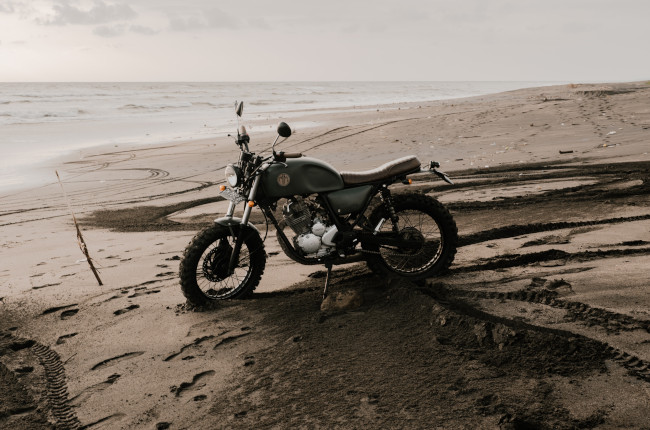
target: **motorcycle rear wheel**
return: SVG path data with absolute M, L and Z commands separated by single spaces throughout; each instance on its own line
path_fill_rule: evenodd
M 205 306 L 226 299 L 243 299 L 250 296 L 259 283 L 265 268 L 266 256 L 263 243 L 257 231 L 247 226 L 243 231 L 245 235 L 238 261 L 233 272 L 229 275 L 228 268 L 231 253 L 235 245 L 236 236 L 242 227 L 231 228 L 216 224 L 203 230 L 196 235 L 185 249 L 179 270 L 181 288 L 184 295 L 190 303 L 196 306 Z
M 398 217 L 397 229 L 400 235 L 409 240 L 420 240 L 422 244 L 419 249 L 402 249 L 395 247 L 382 245 L 362 244 L 362 248 L 368 252 L 366 259 L 369 268 L 375 273 L 381 276 L 396 276 L 417 280 L 436 276 L 448 270 L 455 257 L 458 241 L 457 227 L 453 218 L 446 208 L 434 198 L 418 194 L 407 194 L 393 196 L 393 206 Z M 395 231 L 388 210 L 384 204 L 376 208 L 371 214 L 369 219 L 372 226 L 377 226 L 383 217 L 384 221 L 380 231 L 387 232 Z

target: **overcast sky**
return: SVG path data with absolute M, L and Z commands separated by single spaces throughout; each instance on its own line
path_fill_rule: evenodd
M 650 0 L 304 0 L 229 0 L 0 0 L 0 81 L 282 81 L 311 80 L 479 80 L 620 81 L 650 79 Z

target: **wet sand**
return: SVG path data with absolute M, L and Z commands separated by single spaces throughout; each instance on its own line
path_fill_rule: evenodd
M 461 245 L 450 273 L 421 285 L 377 279 L 362 264 L 337 268 L 331 294 L 357 297 L 354 308 L 321 311 L 322 268 L 296 265 L 282 254 L 271 230 L 265 245 L 269 257 L 262 282 L 251 300 L 226 302 L 216 310 L 197 312 L 186 308 L 177 277 L 179 255 L 194 233 L 212 221 L 224 207 L 217 197 L 224 165 L 236 158 L 236 148 L 226 138 L 151 146 L 93 149 L 51 166 L 59 171 L 105 285 L 98 286 L 79 250 L 67 206 L 58 184 L 0 195 L 0 286 L 0 393 L 0 428 L 284 428 L 288 427 L 389 428 L 641 428 L 650 426 L 650 299 L 646 291 L 650 270 L 650 84 L 632 83 L 533 88 L 477 98 L 393 106 L 301 118 L 321 125 L 298 130 L 281 148 L 323 159 L 342 170 L 364 170 L 406 154 L 439 161 L 457 185 L 428 180 L 394 187 L 396 192 L 415 191 L 435 196 L 450 209 L 458 225 Z M 261 123 L 249 130 L 256 151 L 273 137 Z

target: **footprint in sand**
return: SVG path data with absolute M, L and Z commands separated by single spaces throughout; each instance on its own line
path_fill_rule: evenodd
M 113 357 L 109 358 L 98 363 L 91 368 L 92 371 L 97 370 L 112 366 L 122 361 L 137 357 L 145 353 L 143 351 L 138 351 L 134 352 L 130 352 Z
M 197 347 L 206 341 L 215 338 L 215 336 L 211 335 L 207 335 L 209 336 L 205 336 L 198 338 L 196 338 L 192 343 L 184 345 L 179 351 L 172 354 L 166 357 L 163 361 L 169 361 L 180 355 L 188 349 L 192 348 Z
M 75 333 L 66 334 L 59 337 L 56 342 L 57 345 L 63 344 L 67 341 L 66 340 L 71 338 L 77 335 L 78 333 L 75 332 Z
M 15 352 L 33 347 L 36 343 L 34 340 L 25 339 L 21 339 L 15 341 L 10 344 L 9 345 L 9 349 L 10 349 Z
M 43 311 L 42 314 L 43 315 L 44 315 L 57 312 L 65 309 L 72 308 L 78 305 L 79 304 L 71 304 L 69 305 L 58 306 L 50 308 L 49 308 Z
M 66 320 L 77 314 L 79 311 L 79 309 L 72 309 L 64 311 L 60 314 L 60 318 L 63 320 Z
M 138 309 L 140 306 L 136 304 L 134 304 L 125 308 L 114 311 L 114 315 L 118 316 L 135 309 Z
M 83 389 L 80 393 L 69 400 L 69 404 L 73 406 L 78 407 L 87 400 L 94 394 L 99 393 L 103 391 L 115 383 L 121 376 L 120 374 L 112 374 L 104 381 L 93 385 L 87 388 Z
M 114 423 L 127 416 L 123 413 L 116 413 L 111 415 L 110 415 L 100 419 L 91 423 L 86 424 L 81 427 L 85 429 L 97 426 L 101 424 L 106 428 L 113 427 L 106 424 L 110 423 Z
M 160 290 L 154 290 L 156 289 L 152 290 L 137 291 L 126 297 L 129 298 L 133 298 L 145 295 L 155 294 L 160 292 Z
M 196 390 L 201 388 L 206 384 L 200 384 L 201 381 L 214 375 L 216 371 L 212 370 L 207 371 L 195 374 L 191 382 L 185 382 L 181 383 L 178 387 L 171 387 L 170 391 L 175 393 L 176 397 L 180 397 L 183 392 L 192 390 Z
M 60 281 L 59 283 L 51 283 L 38 286 L 33 286 L 32 289 L 35 290 L 36 290 L 49 287 L 61 285 Z

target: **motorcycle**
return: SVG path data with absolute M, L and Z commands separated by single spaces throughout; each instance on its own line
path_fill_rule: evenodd
M 207 306 L 223 299 L 242 299 L 251 296 L 261 279 L 267 258 L 261 233 L 250 221 L 251 211 L 256 206 L 262 210 L 268 234 L 269 221 L 273 226 L 281 248 L 288 257 L 301 264 L 309 265 L 322 264 L 327 268 L 323 297 L 327 296 L 332 266 L 363 260 L 373 272 L 383 276 L 395 276 L 417 281 L 441 274 L 449 268 L 455 257 L 458 240 L 457 227 L 449 211 L 438 201 L 427 195 L 412 193 L 392 195 L 389 187 L 396 183 L 411 184 L 413 175 L 434 174 L 451 184 L 451 180 L 437 169 L 440 164 L 433 161 L 424 169 L 416 156 L 403 157 L 366 171 L 338 171 L 326 162 L 297 153 L 276 152 L 275 147 L 281 137 L 285 140 L 291 136 L 293 130 L 283 121 L 277 127 L 277 136 L 271 147 L 271 154 L 265 157 L 249 150 L 250 138 L 244 126 L 239 124 L 244 103 L 235 104 L 238 125 L 236 142 L 240 150 L 239 160 L 225 168 L 227 187 L 222 184 L 220 195 L 230 202 L 226 214 L 194 237 L 185 249 L 180 265 L 180 283 L 184 296 L 194 306 Z M 246 204 L 241 219 L 232 215 L 240 202 Z

